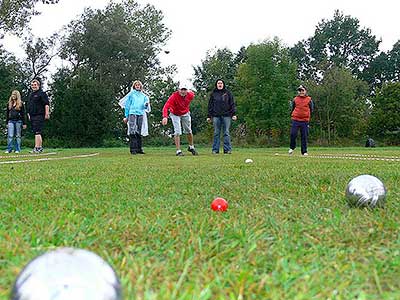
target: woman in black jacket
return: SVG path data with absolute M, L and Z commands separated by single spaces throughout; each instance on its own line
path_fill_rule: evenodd
M 208 116 L 207 121 L 210 122 L 212 121 L 214 126 L 214 139 L 212 149 L 212 154 L 218 154 L 220 146 L 220 136 L 221 128 L 223 131 L 223 135 L 224 143 L 223 147 L 224 151 L 224 154 L 232 154 L 232 149 L 230 135 L 229 131 L 231 123 L 231 120 L 236 120 L 236 109 L 234 100 L 232 95 L 230 91 L 226 89 L 224 81 L 222 79 L 218 79 L 215 84 L 215 88 L 211 94 L 208 105 Z
M 7 149 L 5 153 L 11 153 L 13 149 L 14 140 L 15 138 L 15 153 L 20 153 L 21 149 L 21 138 L 22 128 L 26 129 L 26 121 L 24 105 L 21 99 L 20 91 L 14 90 L 11 95 L 7 104 L 6 112 L 6 116 L 7 132 L 8 132 L 7 139 Z

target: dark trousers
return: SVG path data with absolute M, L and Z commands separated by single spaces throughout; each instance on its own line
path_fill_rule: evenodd
M 299 129 L 301 133 L 301 152 L 302 154 L 307 153 L 307 145 L 308 131 L 308 127 L 309 123 L 308 122 L 298 121 L 292 120 L 292 122 L 290 134 L 290 149 L 295 149 L 296 147 L 296 140 L 298 133 Z
M 128 137 L 130 137 L 130 153 L 132 154 L 141 153 L 143 152 L 142 147 L 142 138 L 140 134 L 136 133 L 134 134 L 132 134 Z

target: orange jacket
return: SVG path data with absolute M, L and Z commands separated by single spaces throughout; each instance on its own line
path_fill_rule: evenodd
M 304 97 L 298 96 L 292 100 L 292 112 L 291 116 L 292 120 L 298 121 L 309 122 L 311 117 L 311 113 L 313 110 L 314 105 L 313 104 L 311 97 L 307 96 Z

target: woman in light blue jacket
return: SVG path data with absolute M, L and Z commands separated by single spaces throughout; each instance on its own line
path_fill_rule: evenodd
M 139 80 L 134 81 L 132 86 L 133 88 L 131 92 L 127 96 L 125 104 L 125 117 L 123 121 L 128 124 L 128 133 L 130 141 L 130 153 L 133 155 L 140 154 L 144 154 L 142 147 L 142 130 L 143 118 L 146 113 L 147 108 L 149 108 L 149 98 L 142 92 L 143 86 Z

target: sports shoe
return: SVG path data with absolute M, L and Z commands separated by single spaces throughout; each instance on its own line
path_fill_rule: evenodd
M 215 154 L 219 154 L 220 153 L 216 151 L 212 151 L 212 154 L 217 155 Z
M 198 153 L 194 147 L 192 148 L 189 146 L 187 150 L 192 153 L 192 155 L 196 156 L 197 154 L 198 156 Z
M 180 150 L 176 152 L 176 156 L 184 156 L 184 153 Z
M 137 150 L 137 154 L 145 154 L 145 153 L 142 149 L 138 151 Z
M 13 151 L 6 150 L 4 153 L 7 154 L 9 154 Z
M 21 152 L 19 151 L 15 151 L 15 154 L 19 154 Z
M 232 154 L 232 151 L 224 151 L 224 154 Z
M 291 155 L 293 154 L 294 150 L 295 149 L 289 149 L 288 154 Z
M 301 154 L 304 156 L 308 156 L 308 153 L 307 152 L 305 153 Z
M 34 148 L 30 151 L 29 152 L 29 153 L 34 154 L 39 154 L 40 153 L 38 149 L 39 148 L 34 147 L 36 148 Z

